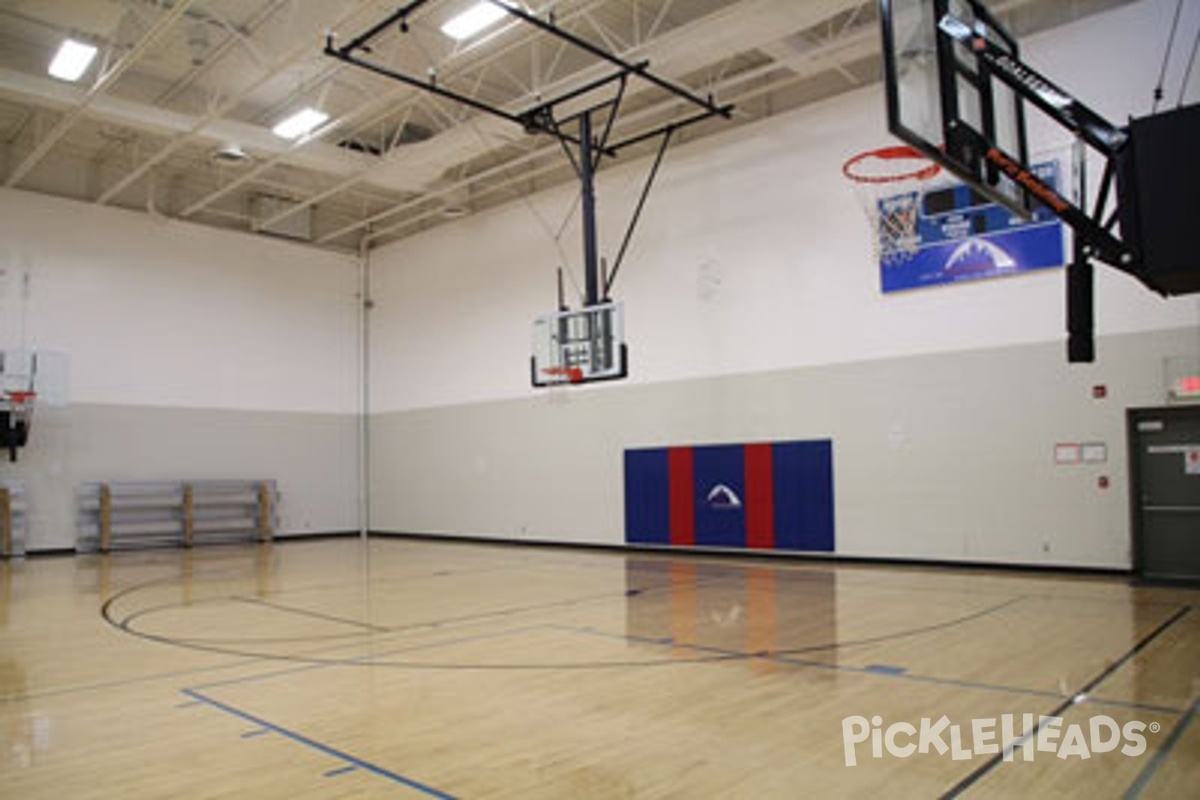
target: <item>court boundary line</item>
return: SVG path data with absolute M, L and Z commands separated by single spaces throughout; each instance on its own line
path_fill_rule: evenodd
M 358 628 L 368 632 L 389 633 L 389 628 L 371 623 L 322 613 L 285 604 L 241 595 L 230 595 L 227 599 L 236 602 L 268 608 L 278 611 Z M 124 621 L 128 622 L 130 617 Z
M 617 634 L 600 630 L 552 623 L 542 623 L 509 630 L 429 643 L 402 650 L 411 651 L 450 647 L 467 642 L 517 635 L 534 630 L 547 630 L 640 642 L 666 648 L 680 648 L 729 656 L 734 660 L 762 660 L 792 667 L 825 669 L 895 680 L 909 680 L 936 685 L 951 685 L 983 691 L 995 691 L 1054 699 L 1062 698 L 1058 693 L 1007 686 L 968 682 L 910 673 L 889 674 L 868 668 L 831 664 L 764 652 L 752 653 L 678 642 L 673 640 Z M 300 672 L 328 668 L 340 664 L 308 664 L 256 675 L 240 677 L 180 690 L 185 695 L 273 731 L 299 743 L 330 755 L 348 765 L 348 769 L 334 770 L 338 774 L 359 767 L 436 797 L 450 796 L 381 767 L 365 762 L 350 754 L 204 694 L 200 690 L 273 679 Z M 1083 691 L 1102 682 L 1192 609 L 1184 606 L 1089 683 Z M 1185 716 L 1183 711 L 1163 708 L 1147 709 L 1183 716 L 1150 765 L 1144 783 L 1148 783 L 1165 757 L 1164 749 L 1169 750 L 1188 726 L 1197 709 L 1194 705 Z M 1138 708 L 1142 706 L 1089 698 L 1096 705 L 1112 704 Z M 1056 716 L 1076 702 L 1073 697 L 1049 715 Z M 985 610 L 990 614 L 1012 603 Z M 378 658 L 395 654 L 389 651 L 373 657 Z M 941 625 L 952 626 L 961 621 L 957 620 Z M 962 621 L 978 618 L 976 614 Z
M 1146 765 L 1126 792 L 1124 796 L 1127 800 L 1136 800 L 1156 776 L 1158 772 L 1195 718 L 1200 708 L 1200 700 L 1196 700 L 1176 724 L 1167 738 L 1156 752 L 1150 763 Z
M 492 631 L 385 651 L 356 661 L 303 662 L 292 666 L 261 673 L 199 684 L 191 688 L 208 690 L 209 689 L 251 683 L 309 671 L 360 666 L 377 666 L 386 667 L 386 664 L 376 664 L 368 659 L 381 658 L 426 650 L 432 650 L 511 636 L 546 628 L 545 624 L 532 624 L 500 631 Z
M 441 800 L 457 800 L 454 796 L 434 788 L 428 785 L 359 758 L 350 753 L 340 750 L 231 705 L 210 697 L 196 690 L 187 688 L 179 690 L 185 695 L 206 705 L 259 726 L 271 732 L 324 754 L 355 768 L 361 769 Z
M 1184 605 L 1140 640 L 1121 657 L 1113 662 L 1056 708 L 1045 717 L 1061 717 L 1066 711 L 1080 702 L 1079 698 L 1087 696 L 1091 691 L 1110 677 L 1129 662 L 1163 633 L 1192 611 L 1193 605 Z M 987 775 L 1004 761 L 1004 752 L 993 756 L 962 779 L 940 796 L 942 800 L 951 800 L 958 797 Z M 1040 717 L 1025 738 L 1023 747 L 1036 740 L 1041 724 Z
M 788 651 L 752 653 L 696 644 L 679 643 L 669 638 L 665 639 L 614 633 L 591 628 L 565 626 L 550 624 L 548 626 L 579 634 L 618 639 L 664 647 L 675 647 L 700 651 L 744 656 L 748 660 L 758 660 L 804 668 L 820 669 L 935 685 L 953 686 L 959 688 L 1024 695 L 1048 699 L 1061 700 L 1064 695 L 1053 691 L 940 677 L 918 673 L 873 669 L 871 665 L 863 667 L 830 663 L 788 655 Z M 1089 701 L 1097 705 L 1111 706 L 1178 716 L 1184 714 L 1186 709 L 1175 708 L 1090 697 Z
M 549 664 L 472 664 L 455 663 L 437 664 L 380 662 L 357 658 L 313 658 L 302 655 L 257 652 L 219 647 L 200 639 L 172 637 L 140 630 L 127 624 L 129 620 L 143 615 L 143 611 L 135 611 L 121 621 L 114 617 L 112 605 L 140 589 L 164 581 L 158 580 L 127 587 L 108 598 L 101 606 L 100 615 L 105 622 L 119 632 L 144 640 L 178 648 L 255 660 L 331 666 L 349 666 L 358 664 L 388 668 L 467 670 L 607 669 L 618 668 L 674 666 L 680 662 L 671 661 L 626 663 L 612 662 Z M 659 585 L 608 593 L 588 595 L 546 603 L 514 607 L 465 616 L 398 626 L 378 635 L 384 637 L 416 630 L 437 628 L 452 625 L 478 623 L 490 619 L 627 598 L 632 595 L 671 590 L 674 584 L 664 583 Z M 357 645 L 356 641 L 314 650 L 319 653 Z M 711 658 L 697 658 L 696 662 L 727 660 L 738 656 L 716 656 Z M 728 580 L 725 576 L 704 581 L 705 585 Z M 180 607 L 176 604 L 170 606 L 156 606 L 157 610 Z M 311 636 L 301 640 L 312 640 Z

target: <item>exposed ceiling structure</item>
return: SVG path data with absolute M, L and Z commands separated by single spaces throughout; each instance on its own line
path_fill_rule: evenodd
M 322 53 L 329 32 L 344 40 L 368 29 L 405 3 L 352 0 L 0 0 L 0 178 L 5 186 L 221 227 L 292 238 L 320 247 L 350 251 L 382 244 L 574 178 L 557 142 L 450 101 L 329 58 Z M 763 118 L 879 80 L 878 0 L 524 0 L 528 11 L 627 61 L 648 60 L 652 71 L 699 94 L 738 106 L 733 121 L 716 119 L 685 129 L 676 139 L 692 139 Z M 545 98 L 573 90 L 604 74 L 604 63 L 543 31 L 507 18 L 471 38 L 453 40 L 440 27 L 477 0 L 432 0 L 416 10 L 406 33 L 394 28 L 372 45 L 374 60 L 517 113 Z M 997 0 L 991 4 L 1020 36 L 1070 21 L 1130 0 Z M 649 85 L 632 86 L 617 127 L 623 139 L 688 113 L 679 98 Z M 96 58 L 76 83 L 49 76 L 46 69 L 67 37 L 97 47 Z M 283 119 L 307 106 L 329 117 L 307 136 L 286 140 L 271 131 Z

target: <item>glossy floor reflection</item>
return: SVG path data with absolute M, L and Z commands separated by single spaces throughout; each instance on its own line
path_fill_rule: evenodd
M 1191 796 L 1200 784 L 1200 723 L 1195 722 L 1200 675 L 1200 591 L 1133 586 L 1125 579 L 588 552 L 392 540 L 316 542 L 0 562 L 0 795 L 6 798 L 169 797 L 721 797 L 862 797 Z M 1020 735 L 1023 722 L 1039 725 L 1035 746 L 1003 747 Z

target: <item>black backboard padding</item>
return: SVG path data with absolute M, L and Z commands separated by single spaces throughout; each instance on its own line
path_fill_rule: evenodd
M 1130 140 L 1119 160 L 1118 183 L 1122 237 L 1134 252 L 1138 263 L 1137 275 L 1149 286 L 1165 294 L 1185 294 L 1200 292 L 1200 103 L 1135 120 L 1129 126 Z

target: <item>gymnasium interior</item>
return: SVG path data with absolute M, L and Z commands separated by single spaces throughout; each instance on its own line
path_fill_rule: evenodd
M 0 4 L 0 795 L 6 798 L 404 798 L 1187 797 L 1200 785 L 1200 263 L 1189 237 L 1199 210 L 1200 3 L 1182 0 L 8 0 Z M 1009 177 L 977 151 L 964 167 L 950 111 L 982 127 L 968 143 L 1016 147 Z M 894 132 L 911 108 L 937 119 L 933 144 Z M 1136 155 L 1107 169 L 1097 149 Z M 1170 248 L 1150 244 L 1170 224 Z

